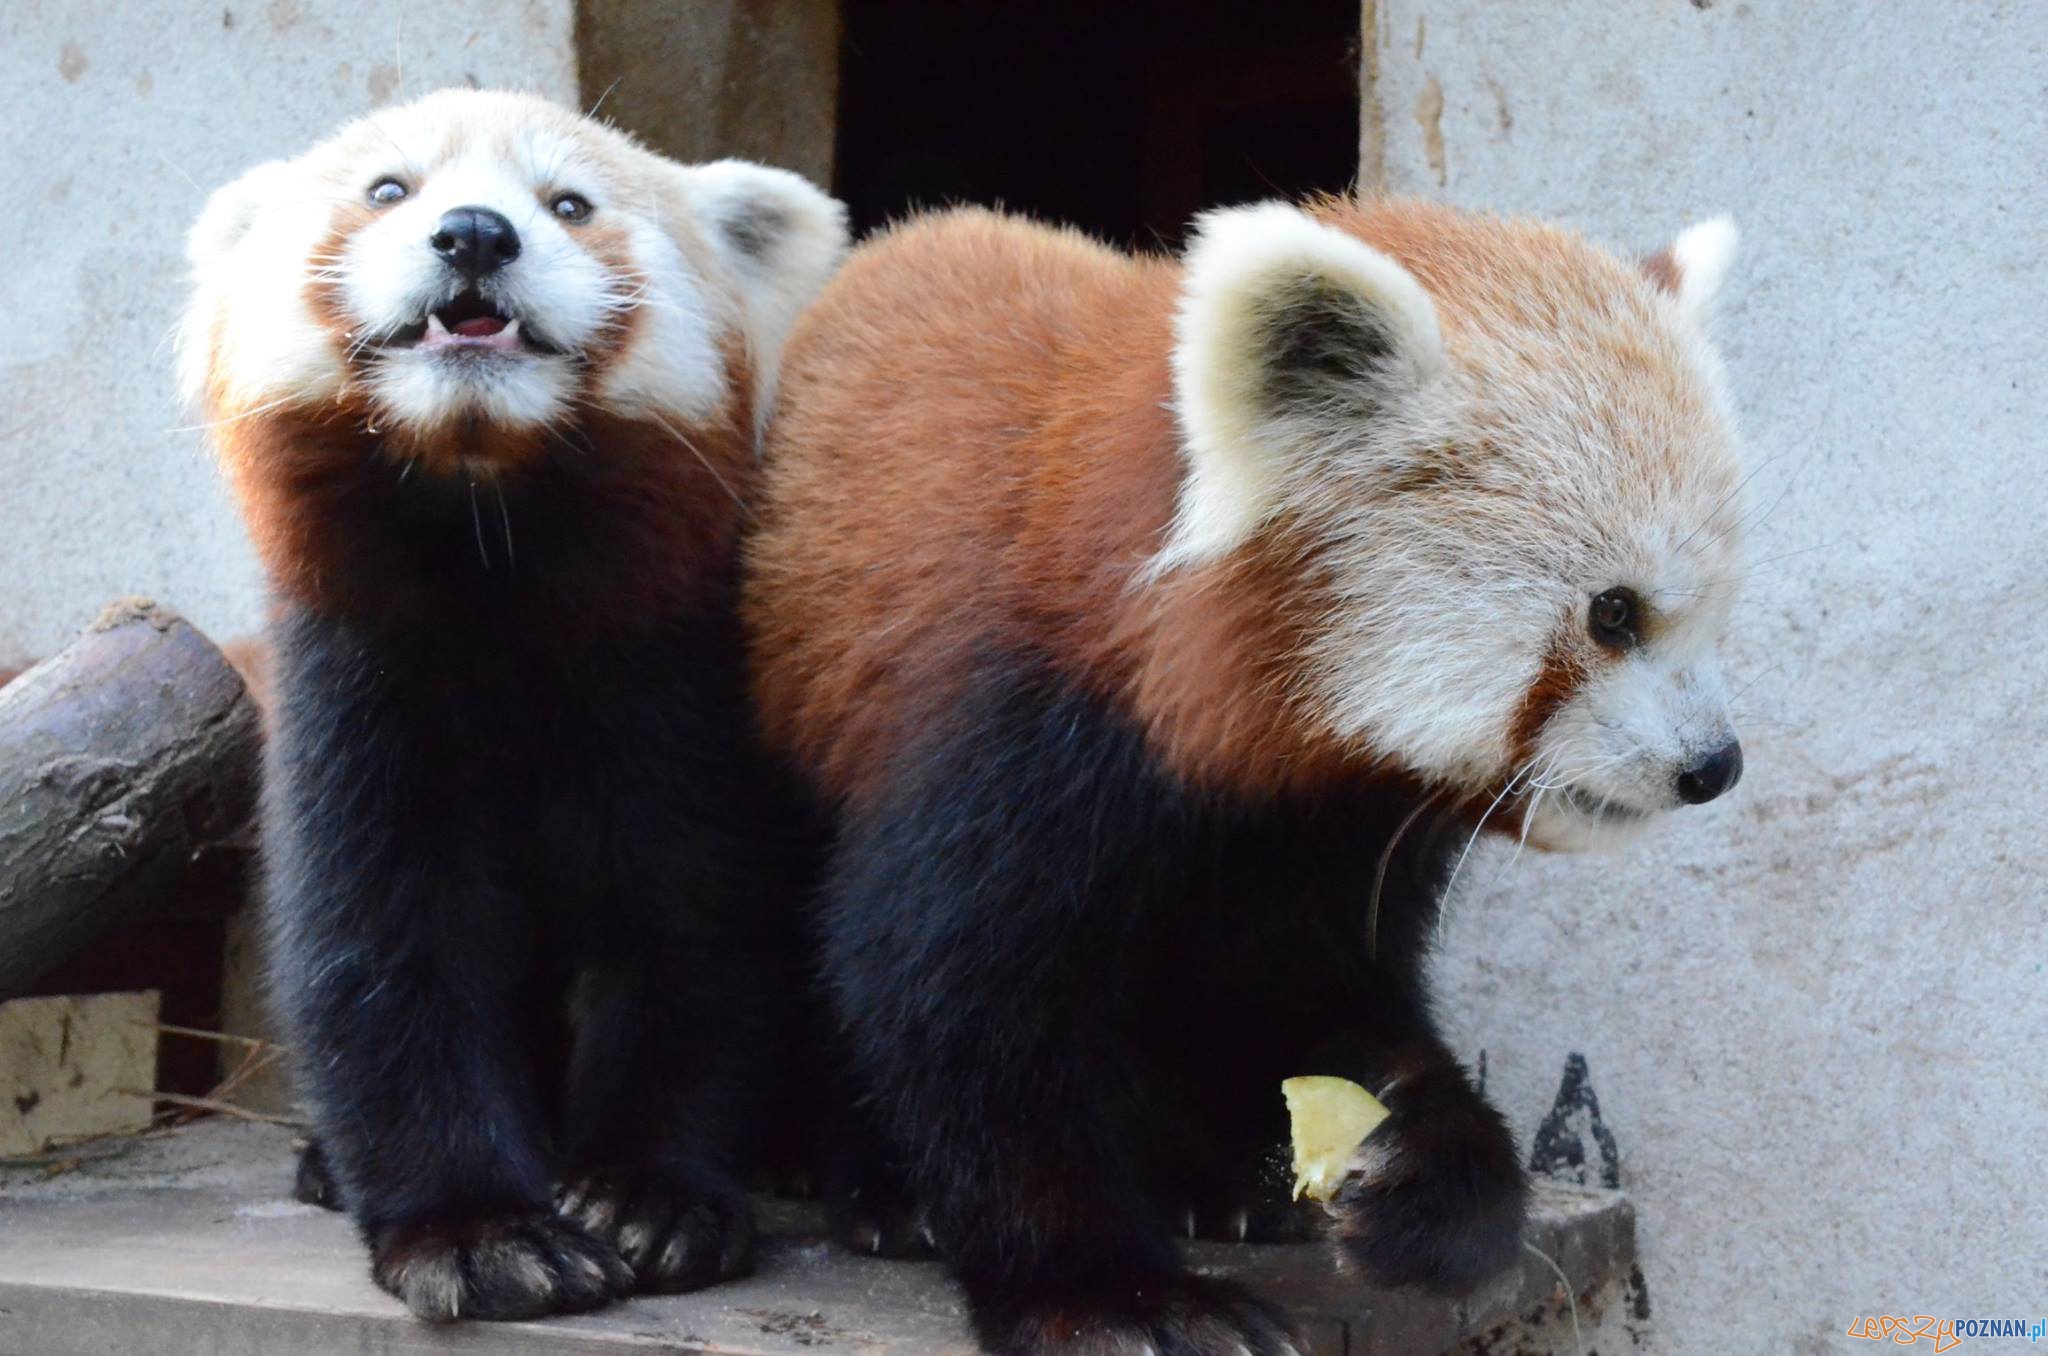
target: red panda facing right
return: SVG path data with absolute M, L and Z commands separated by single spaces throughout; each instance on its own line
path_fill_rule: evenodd
M 1671 807 L 1715 799 L 1742 769 L 1715 656 L 1740 572 L 1742 477 L 1704 311 L 1732 255 L 1733 227 L 1707 222 L 1640 267 L 1558 228 L 1409 201 L 1334 201 L 1218 210 L 1201 218 L 1182 258 L 1129 257 L 1067 232 L 975 210 L 913 219 L 857 251 L 799 324 L 786 356 L 744 589 L 756 697 L 765 726 L 831 811 L 835 840 L 818 916 L 825 976 L 901 1199 L 964 1283 L 978 1334 L 989 1351 L 1283 1352 L 1294 1339 L 1264 1303 L 1184 1268 L 1176 1236 L 1289 1237 L 1316 1228 L 1370 1281 L 1463 1292 L 1517 1256 L 1526 1188 L 1512 1137 L 1437 1034 L 1423 973 L 1427 938 L 1456 861 L 1482 827 L 1562 850 L 1624 841 Z M 1289 1202 L 1280 1080 L 1307 1073 L 1353 1079 L 1392 1109 L 1327 1209 Z

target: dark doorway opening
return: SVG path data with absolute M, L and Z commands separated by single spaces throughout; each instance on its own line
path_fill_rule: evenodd
M 1069 223 L 1124 246 L 1177 244 L 1191 215 L 1207 206 L 1349 188 L 1358 158 L 1358 47 L 1361 10 L 1356 0 L 1213 3 L 1188 0 L 845 0 L 836 186 L 863 233 L 919 207 L 964 203 L 997 204 L 1043 219 Z

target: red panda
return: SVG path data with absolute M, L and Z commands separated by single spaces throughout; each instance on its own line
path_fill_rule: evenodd
M 1421 962 L 1453 864 L 1482 825 L 1554 849 L 1623 841 L 1671 806 L 1710 800 L 1734 784 L 1741 763 L 1714 657 L 1738 577 L 1742 486 L 1722 376 L 1702 319 L 1732 250 L 1733 228 L 1710 221 L 1640 267 L 1557 228 L 1415 202 L 1324 200 L 1207 213 L 1180 258 L 1128 256 L 1064 231 L 976 210 L 917 218 L 858 248 L 792 336 L 747 561 L 743 607 L 760 718 L 830 811 L 835 835 L 818 915 L 825 979 L 886 1142 L 991 1351 L 1280 1351 L 1293 1340 L 1272 1309 L 1181 1264 L 1173 1236 L 1284 1237 L 1307 1227 L 1273 1161 L 1285 1139 L 1280 1080 L 1329 1073 L 1364 1084 L 1392 1109 L 1319 1224 L 1346 1260 L 1376 1282 L 1465 1291 L 1517 1255 L 1525 1189 L 1512 1138 L 1436 1033 Z
M 324 1160 L 370 1251 L 373 1277 L 425 1319 L 515 1319 L 591 1307 L 628 1291 L 690 1289 L 745 1269 L 753 1232 L 739 1162 L 765 1107 L 760 1069 L 779 1060 L 788 963 L 773 903 L 789 881 L 766 760 L 751 744 L 733 592 L 738 530 L 786 331 L 844 251 L 842 209 L 795 175 L 739 162 L 684 167 L 595 122 L 528 95 L 453 90 L 360 119 L 297 158 L 261 165 L 214 195 L 190 238 L 195 285 L 182 330 L 182 368 L 267 570 L 275 607 L 267 660 L 267 772 L 261 833 L 273 979 Z

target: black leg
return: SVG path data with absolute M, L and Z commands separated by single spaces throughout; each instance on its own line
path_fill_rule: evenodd
M 279 723 L 272 745 L 264 833 L 275 986 L 292 1031 L 299 1078 L 313 1105 L 324 1162 L 371 1250 L 373 1277 L 425 1319 L 514 1319 L 597 1306 L 630 1285 L 630 1273 L 609 1248 L 552 1216 L 544 1107 L 530 1067 L 536 941 L 524 902 L 504 886 L 492 837 L 474 822 L 475 805 L 440 779 L 458 767 L 396 712 L 377 668 L 300 638 L 282 677 Z
M 1414 802 L 1397 788 L 1367 788 L 1345 799 L 1293 808 L 1232 838 L 1215 888 L 1227 892 L 1216 912 L 1234 927 L 1207 966 L 1215 986 L 1233 971 L 1259 977 L 1263 992 L 1247 997 L 1235 1020 L 1208 1033 L 1206 1049 L 1239 1051 L 1236 1067 L 1252 1070 L 1236 1100 L 1242 1108 L 1231 1131 L 1241 1151 L 1252 1150 L 1254 1195 L 1271 1185 L 1270 1167 L 1260 1170 L 1259 1147 L 1284 1153 L 1287 1126 L 1277 1083 L 1294 1075 L 1331 1074 L 1355 1081 L 1385 1101 L 1391 1116 L 1368 1138 L 1345 1185 L 1324 1214 L 1324 1230 L 1362 1274 L 1376 1283 L 1462 1294 L 1501 1270 L 1518 1256 L 1527 1189 L 1515 1145 L 1501 1117 L 1469 1083 L 1432 1019 L 1425 962 L 1448 858 L 1466 839 L 1455 823 L 1408 824 Z M 1377 911 L 1367 906 L 1374 881 L 1384 886 Z
M 478 913 L 505 913 L 501 903 L 477 896 L 411 894 L 394 877 L 357 871 L 345 903 L 341 886 L 282 900 L 279 954 L 304 1081 L 316 1107 L 324 1154 L 371 1249 L 373 1277 L 425 1319 L 514 1319 L 592 1307 L 621 1292 L 629 1278 L 610 1249 L 551 1217 L 541 1117 L 524 1052 L 509 1034 L 519 1026 L 513 997 L 493 983 L 494 957 L 467 934 L 488 930 Z
M 899 1156 L 882 1135 L 873 1129 L 862 1107 L 842 1104 L 837 1110 L 828 1140 L 821 1148 L 823 1184 L 832 1234 L 842 1246 L 858 1254 L 896 1258 L 917 1258 L 929 1256 L 936 1247 L 935 1236 Z
M 799 1023 L 776 1090 L 775 1131 L 763 1150 L 777 1194 L 824 1201 L 833 1240 L 858 1255 L 922 1259 L 935 1251 L 930 1227 L 898 1155 L 876 1125 L 873 1107 L 850 1068 L 850 1047 L 824 999 L 824 989 L 813 964 L 806 964 L 797 978 Z
M 333 1211 L 345 1209 L 319 1140 L 315 1138 L 307 1142 L 298 1159 L 292 1194 L 295 1200 Z
M 641 1291 L 674 1293 L 742 1274 L 751 1267 L 754 1225 L 735 1154 L 755 1118 L 753 1089 L 766 1079 L 775 1049 L 761 1029 L 768 1015 L 759 1010 L 775 997 L 770 972 L 749 965 L 736 949 L 647 939 L 629 955 L 611 954 L 587 970 L 577 985 L 574 1004 L 577 1035 L 568 1105 L 567 1180 L 556 1202 L 562 1216 L 612 1244 L 632 1268 Z
M 1263 1243 L 1310 1241 L 1322 1234 L 1322 1223 L 1308 1202 L 1293 1199 L 1289 1152 L 1277 1137 L 1218 1167 L 1218 1171 L 1187 1186 L 1181 1193 L 1175 1225 L 1186 1237 L 1217 1241 Z
M 1403 1037 L 1399 1028 L 1420 1025 L 1412 1020 L 1391 1028 L 1346 1030 L 1326 1043 L 1300 1072 L 1334 1074 L 1357 1082 L 1379 1097 L 1392 1113 L 1354 1155 L 1346 1180 L 1330 1206 L 1330 1237 L 1364 1274 L 1379 1284 L 1415 1286 L 1441 1293 L 1465 1293 L 1507 1267 L 1518 1256 L 1526 1205 L 1526 1181 L 1511 1133 L 1500 1114 L 1476 1091 L 1451 1053 L 1430 1033 Z
M 772 1158 L 762 1131 L 776 1082 L 788 1067 L 804 995 L 796 900 L 815 875 L 808 823 L 790 808 L 750 739 L 736 630 L 724 615 L 659 627 L 583 666 L 577 691 L 581 717 L 562 752 L 564 766 L 602 769 L 603 783 L 559 804 L 549 847 L 564 895 L 589 890 L 588 903 L 568 906 L 588 951 L 571 1001 L 576 1040 L 570 1066 L 561 1214 L 616 1245 L 644 1291 L 686 1291 L 744 1273 L 751 1265 L 755 1222 L 744 1188 L 748 1170 Z M 602 915 L 603 933 L 579 920 Z
M 982 1346 L 999 1354 L 1082 1350 L 1265 1356 L 1292 1349 L 1283 1319 L 1233 1287 L 1189 1275 L 1178 1255 L 1146 1152 L 1170 1127 L 1155 1121 L 1143 1061 L 1128 1033 L 1127 977 L 1138 956 L 1131 925 L 1148 826 L 1129 819 L 1159 810 L 1132 782 L 1145 778 L 1142 748 L 1120 732 L 1088 730 L 1094 711 L 1014 679 L 985 693 L 958 727 L 907 753 L 893 787 L 846 818 L 824 917 L 826 975 L 888 1134 L 907 1165 L 940 1247 L 963 1284 Z

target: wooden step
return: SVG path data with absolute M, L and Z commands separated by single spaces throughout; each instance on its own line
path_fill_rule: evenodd
M 213 1119 L 154 1137 L 126 1141 L 54 1176 L 49 1165 L 0 1169 L 0 1355 L 317 1356 L 334 1351 L 378 1356 L 440 1352 L 589 1356 L 650 1352 L 812 1356 L 972 1352 L 959 1298 L 939 1265 L 857 1257 L 817 1239 L 818 1211 L 801 1203 L 764 1200 L 761 1262 L 754 1276 L 692 1295 L 632 1300 L 594 1314 L 521 1324 L 422 1325 L 368 1281 L 363 1251 L 344 1218 L 288 1199 L 293 1167 L 289 1131 L 267 1125 Z M 1287 1307 L 1317 1356 L 1431 1356 L 1478 1336 L 1472 1350 L 1548 1351 L 1549 1344 L 1501 1345 L 1504 1327 L 1531 1321 L 1572 1351 L 1563 1288 L 1547 1263 L 1530 1253 L 1525 1264 L 1459 1304 L 1368 1290 L 1336 1273 L 1325 1249 L 1309 1245 L 1195 1244 L 1190 1259 L 1202 1272 L 1241 1279 Z M 1563 1269 L 1583 1310 L 1611 1304 L 1634 1261 L 1633 1211 L 1621 1193 L 1544 1185 L 1528 1238 Z

